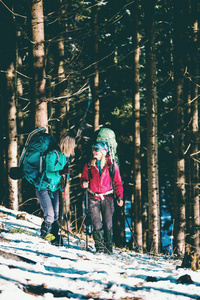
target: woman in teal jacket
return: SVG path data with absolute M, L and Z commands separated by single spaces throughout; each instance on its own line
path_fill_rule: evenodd
M 51 243 L 58 246 L 60 240 L 58 232 L 59 232 L 59 225 L 58 221 L 59 217 L 59 190 L 61 190 L 61 182 L 62 176 L 66 176 L 68 172 L 69 157 L 74 155 L 75 143 L 75 139 L 71 137 L 67 136 L 62 137 L 60 143 L 60 150 L 52 150 L 47 153 L 46 158 L 46 167 L 43 173 L 41 178 L 40 185 L 36 187 L 36 194 L 40 204 L 44 216 L 44 220 L 41 226 L 41 238 L 45 239 L 50 232 L 55 238 Z

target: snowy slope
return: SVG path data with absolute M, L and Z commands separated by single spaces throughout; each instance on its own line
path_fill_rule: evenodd
M 94 247 L 92 241 L 90 243 L 91 252 L 85 251 L 85 242 L 76 237 L 70 236 L 69 248 L 67 238 L 64 238 L 64 246 L 60 247 L 52 246 L 46 241 L 39 238 L 41 219 L 32 215 L 26 214 L 26 220 L 17 219 L 17 215 L 21 212 L 15 212 L 4 207 L 0 206 L 0 227 L 1 231 L 0 240 L 0 300 L 17 299 L 101 299 L 127 299 L 146 299 L 161 300 L 168 299 L 173 300 L 200 299 L 200 271 L 195 272 L 189 269 L 180 268 L 181 262 L 170 257 L 158 255 L 156 256 L 115 249 L 113 255 L 99 254 L 94 254 Z M 191 284 L 185 284 L 179 283 L 179 278 L 187 274 L 191 279 Z M 30 234 L 24 233 L 24 230 Z

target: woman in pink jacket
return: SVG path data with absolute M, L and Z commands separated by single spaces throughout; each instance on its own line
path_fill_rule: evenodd
M 115 161 L 114 164 L 114 179 L 112 180 L 110 173 L 110 169 L 112 165 L 111 157 L 108 154 L 109 148 L 107 142 L 98 142 L 93 148 L 93 157 L 89 163 L 84 166 L 80 181 L 82 189 L 87 187 L 88 191 L 89 211 L 93 228 L 93 236 L 95 244 L 96 251 L 99 252 L 112 253 L 112 219 L 114 211 L 114 197 L 113 182 L 115 186 L 115 191 L 118 205 L 121 206 L 123 205 L 123 187 L 119 169 Z

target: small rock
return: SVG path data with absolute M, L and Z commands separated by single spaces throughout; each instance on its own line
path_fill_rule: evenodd
M 178 283 L 185 284 L 193 284 L 193 282 L 190 275 L 186 274 L 178 278 Z
M 22 214 L 18 214 L 16 218 L 22 220 L 26 220 L 27 221 L 26 217 L 26 213 L 20 213 Z
M 157 278 L 152 276 L 148 276 L 146 279 L 147 282 L 156 282 L 159 280 Z

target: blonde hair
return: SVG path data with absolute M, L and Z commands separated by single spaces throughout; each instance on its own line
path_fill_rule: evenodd
M 102 169 L 103 169 L 107 162 L 107 160 L 106 156 L 102 154 L 101 159 L 101 166 L 100 164 L 101 168 Z M 96 165 L 96 160 L 98 159 L 94 158 L 91 160 L 91 165 L 94 166 Z
M 76 145 L 75 138 L 71 137 L 67 135 L 63 135 L 61 138 L 60 143 L 60 150 L 63 154 L 67 156 L 67 157 L 75 155 L 75 147 Z

